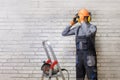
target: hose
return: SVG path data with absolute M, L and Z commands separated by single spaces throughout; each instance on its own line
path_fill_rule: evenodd
M 69 80 L 70 76 L 68 70 L 66 69 L 61 69 L 61 71 L 66 71 L 68 75 L 68 80 Z

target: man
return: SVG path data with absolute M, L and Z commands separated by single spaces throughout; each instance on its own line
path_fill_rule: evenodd
M 70 25 L 66 27 L 62 33 L 63 36 L 67 36 L 74 35 L 76 36 L 76 79 L 79 80 L 84 80 L 85 76 L 86 73 L 87 75 L 88 80 L 97 80 L 97 64 L 96 57 L 95 42 L 95 37 L 97 29 L 95 25 L 91 25 L 93 24 L 89 23 L 90 21 L 90 14 L 87 9 L 83 9 L 79 10 L 79 11 L 74 18 L 70 23 Z M 76 27 L 74 27 L 72 26 L 78 22 L 82 24 L 81 25 Z M 78 17 L 78 21 L 77 19 Z

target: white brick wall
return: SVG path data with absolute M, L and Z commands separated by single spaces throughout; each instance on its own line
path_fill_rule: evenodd
M 120 76 L 120 58 L 119 60 L 120 54 L 120 26 L 120 10 L 119 6 L 120 0 L 0 0 L 0 80 L 40 80 L 41 78 L 41 72 L 40 68 L 43 60 L 46 60 L 46 56 L 42 46 L 42 41 L 44 40 L 48 40 L 51 42 L 57 57 L 59 59 L 60 63 L 61 66 L 68 69 L 70 73 L 70 80 L 75 80 L 75 51 L 74 36 L 66 37 L 61 36 L 61 33 L 77 11 L 81 8 L 86 8 L 90 10 L 93 16 L 92 15 L 93 18 L 92 23 L 96 25 L 97 25 L 98 30 L 96 40 L 97 57 L 98 61 L 98 74 L 99 80 L 119 80 Z

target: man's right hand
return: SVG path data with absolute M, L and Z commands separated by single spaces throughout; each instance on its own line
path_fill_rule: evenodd
M 73 19 L 74 20 L 70 21 L 70 25 L 72 26 L 78 22 L 77 19 L 78 18 L 78 14 L 76 14 L 73 18 Z
M 71 27 L 76 23 L 72 20 L 71 22 L 70 20 L 70 23 Z

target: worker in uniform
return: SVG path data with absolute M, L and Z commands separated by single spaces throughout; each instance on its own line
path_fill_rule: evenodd
M 70 23 L 70 25 L 69 25 L 63 30 L 62 35 L 65 36 L 75 35 L 76 39 L 76 80 L 84 80 L 85 76 L 86 73 L 87 75 L 88 80 L 97 80 L 97 62 L 96 57 L 95 42 L 95 37 L 97 29 L 96 26 L 90 23 L 91 17 L 91 15 L 87 9 L 82 9 L 78 11 L 78 12 Z M 79 23 L 77 22 L 82 23 L 78 26 L 74 26 L 74 24 Z

